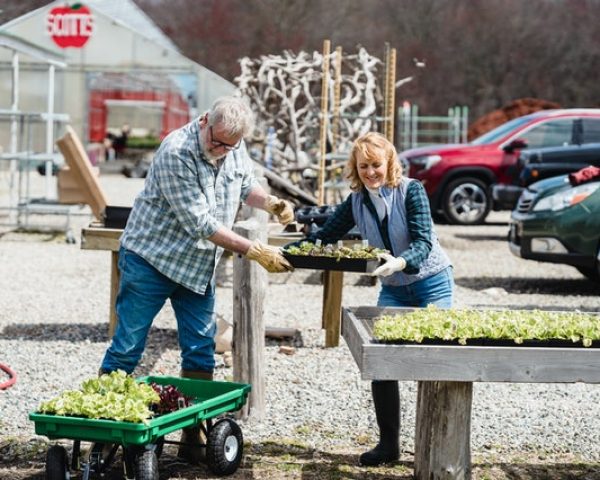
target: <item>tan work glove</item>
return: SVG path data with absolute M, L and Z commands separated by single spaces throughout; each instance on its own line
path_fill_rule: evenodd
M 251 260 L 257 261 L 261 266 L 271 273 L 279 273 L 293 270 L 293 268 L 283 255 L 279 248 L 266 245 L 258 240 L 255 240 L 250 247 L 246 254 L 246 257 Z
M 400 257 L 395 257 L 391 255 L 386 253 L 382 253 L 378 258 L 385 260 L 384 264 L 380 266 L 372 272 L 372 276 L 388 276 L 392 274 L 403 270 L 406 266 L 406 262 L 404 258 Z
M 294 220 L 294 214 L 293 207 L 291 203 L 285 200 L 279 198 L 273 195 L 269 195 L 266 199 L 264 205 L 264 209 L 268 212 L 278 217 L 279 224 L 286 225 Z

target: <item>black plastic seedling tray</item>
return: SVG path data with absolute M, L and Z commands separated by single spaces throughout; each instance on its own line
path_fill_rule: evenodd
M 376 259 L 338 258 L 321 256 L 293 255 L 284 250 L 284 256 L 294 268 L 343 271 L 366 273 L 371 273 L 380 265 L 380 261 Z

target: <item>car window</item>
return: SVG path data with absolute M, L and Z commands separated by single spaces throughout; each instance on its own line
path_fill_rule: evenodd
M 522 138 L 526 140 L 529 148 L 537 148 L 558 146 L 572 144 L 573 119 L 565 119 L 560 120 L 549 121 L 536 126 L 524 133 Z
M 600 143 L 600 119 L 584 118 L 583 121 L 583 130 L 582 143 Z
M 526 124 L 530 121 L 530 118 L 526 116 L 522 117 L 518 117 L 503 124 L 473 140 L 471 143 L 475 145 L 482 145 L 495 142 L 503 137 L 512 131 L 517 129 Z

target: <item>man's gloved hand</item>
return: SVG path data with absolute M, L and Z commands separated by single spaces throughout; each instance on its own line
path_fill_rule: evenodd
M 391 255 L 386 253 L 382 253 L 378 258 L 385 260 L 384 264 L 380 266 L 372 272 L 372 276 L 388 276 L 392 274 L 403 270 L 406 266 L 406 262 L 404 258 L 400 257 L 394 257 Z
M 246 254 L 246 257 L 251 260 L 257 261 L 261 266 L 271 273 L 279 273 L 293 270 L 293 268 L 289 262 L 284 257 L 279 248 L 273 247 L 265 244 L 256 239 L 250 247 Z
M 293 207 L 291 203 L 285 200 L 279 198 L 273 195 L 269 195 L 266 199 L 264 205 L 264 209 L 268 212 L 274 215 L 278 218 L 280 224 L 286 225 L 294 220 L 294 214 Z

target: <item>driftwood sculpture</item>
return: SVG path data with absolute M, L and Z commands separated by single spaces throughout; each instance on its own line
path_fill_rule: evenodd
M 265 149 L 261 159 L 268 158 L 269 167 L 280 173 L 318 170 L 321 90 L 323 55 L 317 52 L 310 54 L 306 52 L 294 53 L 286 51 L 279 55 L 268 55 L 253 59 L 247 57 L 240 59 L 241 75 L 235 79 L 240 93 L 249 99 L 257 117 L 257 128 L 253 139 Z M 336 78 L 340 83 L 339 105 L 329 101 L 329 128 L 327 137 L 329 146 L 335 145 L 335 150 L 328 148 L 330 153 L 343 155 L 349 151 L 352 141 L 359 135 L 371 130 L 379 130 L 377 122 L 381 120 L 376 114 L 382 110 L 383 98 L 378 76 L 383 77 L 383 61 L 369 54 L 364 48 L 359 48 L 357 53 L 342 55 L 341 74 Z M 336 81 L 335 68 L 337 52 L 332 52 L 329 56 L 330 73 L 329 98 L 333 100 Z M 334 130 L 338 134 L 333 138 Z

